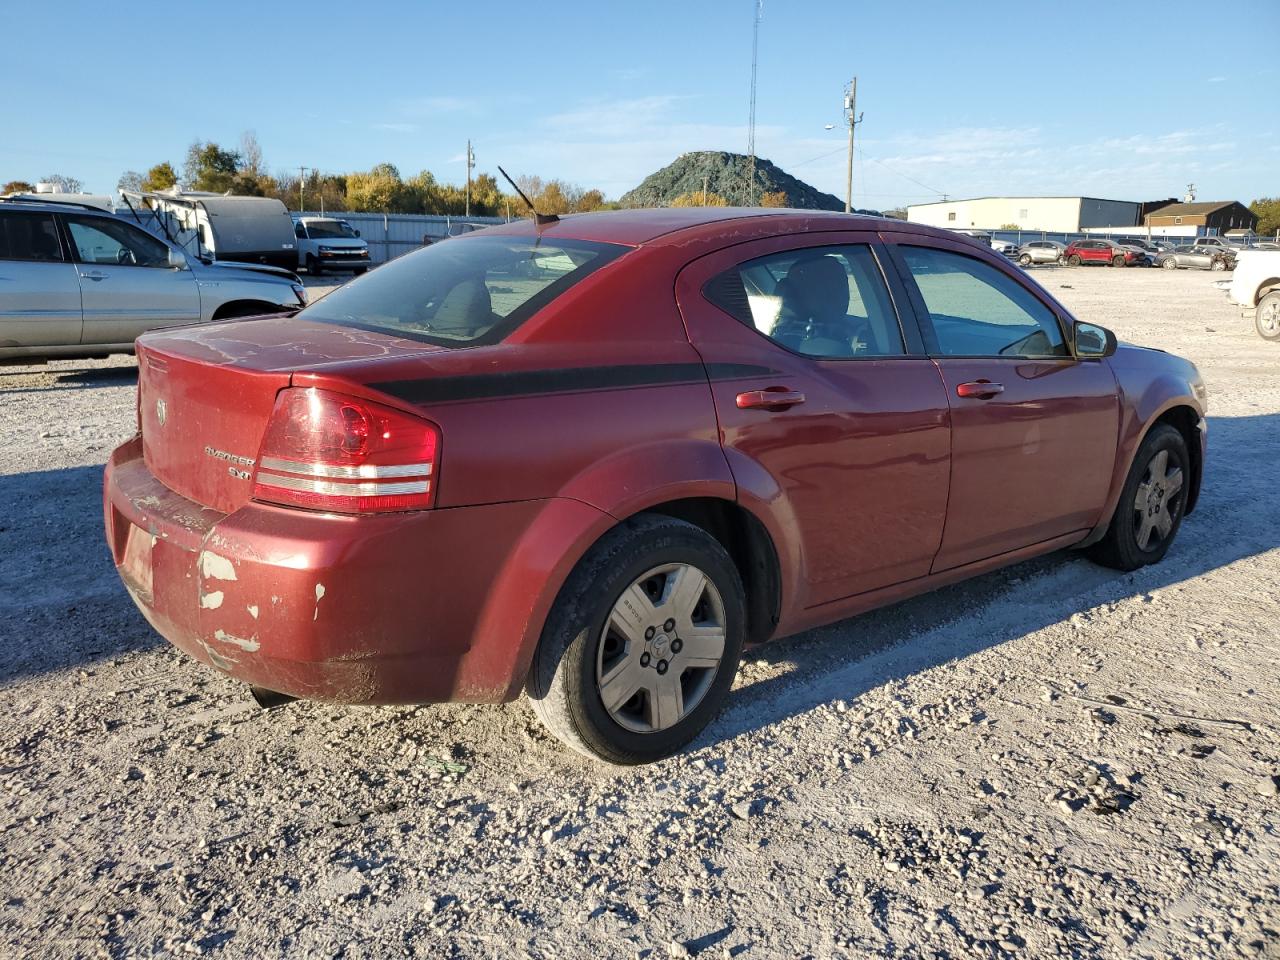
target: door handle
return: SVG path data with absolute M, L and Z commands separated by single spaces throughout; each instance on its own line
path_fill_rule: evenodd
M 96 271 L 94 272 L 86 272 L 79 274 L 83 278 L 96 281 L 100 281 L 108 278 L 107 273 Z
M 739 393 L 736 398 L 736 406 L 741 409 L 758 409 L 780 410 L 796 405 L 804 403 L 806 399 L 804 393 L 782 386 L 772 386 L 764 389 Z
M 957 384 L 956 392 L 959 397 L 968 398 L 988 399 L 1004 392 L 1004 385 L 985 380 Z

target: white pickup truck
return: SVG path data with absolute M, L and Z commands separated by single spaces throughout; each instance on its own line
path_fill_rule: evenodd
M 359 238 L 361 233 L 344 220 L 327 217 L 303 217 L 295 220 L 298 268 L 305 267 L 310 274 L 318 275 L 327 270 L 350 271 L 358 275 L 366 272 L 371 264 L 367 242 Z
M 1215 286 L 1225 291 L 1230 301 L 1243 309 L 1246 314 L 1252 312 L 1257 333 L 1266 340 L 1280 341 L 1280 250 L 1244 250 L 1239 253 L 1232 279 L 1215 282 Z

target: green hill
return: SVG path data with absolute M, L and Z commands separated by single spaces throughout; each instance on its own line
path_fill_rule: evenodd
M 706 190 L 725 199 L 732 205 L 758 204 L 760 196 L 766 193 L 782 192 L 787 198 L 786 206 L 793 208 L 844 211 L 844 201 L 838 197 L 819 191 L 810 185 L 788 174 L 767 159 L 756 157 L 754 198 L 746 195 L 750 159 L 747 155 L 718 151 L 700 151 L 683 154 L 672 163 L 647 177 L 641 184 L 620 198 L 622 206 L 641 207 L 667 206 L 680 195 Z

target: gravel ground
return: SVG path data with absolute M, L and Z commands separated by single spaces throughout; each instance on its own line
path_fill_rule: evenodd
M 8 719 L 0 736 L 0 954 L 13 957 L 217 954 L 227 957 L 792 957 L 897 956 L 1158 957 L 1280 955 L 1280 669 L 1280 519 L 1274 487 L 1280 404 L 1280 356 L 1211 286 L 1209 273 L 1045 268 L 1035 274 L 1082 318 L 1111 326 L 1125 339 L 1181 352 L 1199 364 L 1211 391 L 1211 458 L 1201 503 L 1162 565 L 1121 576 L 1068 551 L 755 651 L 743 666 L 729 708 L 686 754 L 642 770 L 615 770 L 583 761 L 543 733 L 526 705 L 359 709 L 300 703 L 263 713 L 240 686 L 172 650 L 148 628 L 119 585 L 101 534 L 100 469 L 111 448 L 134 430 L 134 366 L 130 358 L 0 370 L 0 705 Z

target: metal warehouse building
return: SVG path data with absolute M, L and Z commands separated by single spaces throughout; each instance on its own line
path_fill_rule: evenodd
M 1075 233 L 1098 227 L 1136 226 L 1139 222 L 1142 204 L 1136 202 L 1111 200 L 1088 197 L 985 197 L 980 198 L 911 205 L 907 209 L 908 221 L 937 227 L 959 229 L 975 228 L 989 230 L 1004 228 L 1055 233 Z

